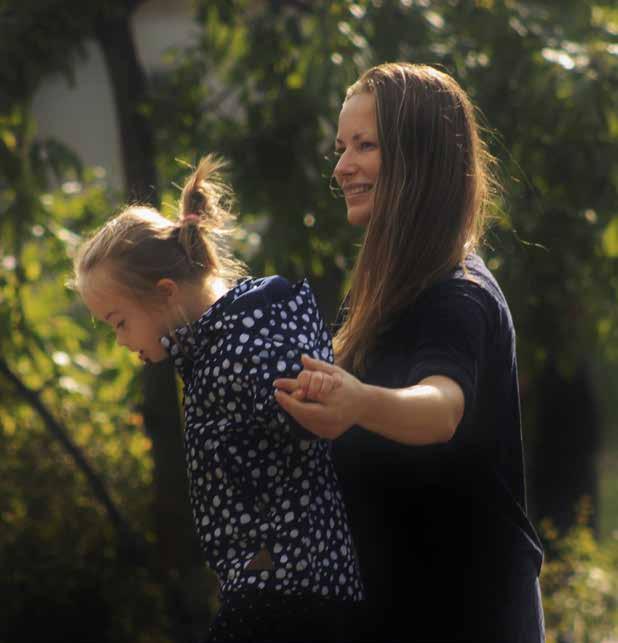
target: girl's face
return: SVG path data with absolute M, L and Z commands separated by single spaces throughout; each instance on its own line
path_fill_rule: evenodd
M 373 210 L 375 187 L 381 167 L 381 156 L 378 139 L 375 99 L 371 93 L 364 92 L 352 96 L 345 101 L 340 112 L 336 144 L 336 154 L 340 157 L 334 171 L 334 177 L 345 195 L 348 222 L 354 225 L 367 225 Z
M 159 362 L 167 358 L 168 354 L 160 342 L 160 338 L 170 332 L 169 316 L 167 312 L 153 307 L 146 307 L 138 302 L 121 294 L 110 279 L 97 266 L 83 281 L 80 289 L 82 297 L 87 307 L 96 318 L 112 327 L 116 335 L 117 343 L 138 354 L 143 362 Z

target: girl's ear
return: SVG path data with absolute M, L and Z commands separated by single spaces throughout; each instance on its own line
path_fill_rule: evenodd
M 170 303 L 174 302 L 178 295 L 179 291 L 178 285 L 174 280 L 167 278 L 163 278 L 158 281 L 155 287 L 158 293 L 166 299 Z

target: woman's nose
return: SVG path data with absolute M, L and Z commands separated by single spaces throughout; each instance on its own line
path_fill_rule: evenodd
M 338 182 L 340 182 L 340 177 L 344 177 L 353 173 L 356 167 L 349 155 L 347 155 L 347 152 L 343 152 L 340 157 L 334 169 L 333 174 Z

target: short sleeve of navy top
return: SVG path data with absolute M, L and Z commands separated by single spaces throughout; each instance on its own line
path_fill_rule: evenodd
M 390 441 L 359 427 L 353 427 L 334 443 L 336 462 L 370 599 L 393 603 L 399 599 L 390 590 L 414 577 L 419 592 L 431 595 L 429 588 L 441 578 L 467 578 L 480 605 L 487 596 L 480 588 L 491 574 L 492 561 L 526 559 L 537 573 L 541 564 L 543 549 L 527 517 L 514 325 L 503 293 L 480 257 L 473 255 L 444 279 L 425 290 L 409 310 L 403 310 L 379 338 L 362 379 L 369 384 L 393 388 L 409 387 L 432 375 L 445 375 L 459 384 L 465 396 L 465 412 L 453 438 L 447 444 L 413 447 Z
M 161 338 L 184 382 L 185 446 L 191 503 L 195 524 L 206 559 L 219 578 L 221 593 L 266 589 L 288 594 L 314 594 L 329 598 L 360 600 L 363 595 L 358 564 L 332 457 L 332 445 L 328 440 L 315 439 L 281 410 L 274 397 L 273 380 L 278 377 L 295 377 L 302 368 L 299 356 L 304 353 L 333 362 L 331 336 L 320 315 L 308 282 L 292 284 L 280 276 L 243 280 L 221 297 L 193 324 L 176 329 L 175 335 Z M 245 566 L 265 547 L 272 558 L 272 569 L 249 571 Z

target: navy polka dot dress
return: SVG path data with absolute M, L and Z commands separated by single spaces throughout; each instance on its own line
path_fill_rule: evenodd
M 301 352 L 333 362 L 331 340 L 307 281 L 293 285 L 279 276 L 258 279 L 245 279 L 225 294 L 194 323 L 177 329 L 172 337 L 161 338 L 184 382 L 185 444 L 193 516 L 207 562 L 218 575 L 221 596 L 255 590 L 293 595 L 308 594 L 318 597 L 358 601 L 364 598 L 359 568 L 333 463 L 330 441 L 315 438 L 284 413 L 275 400 L 273 382 L 278 377 L 294 377 L 301 371 Z M 257 569 L 246 569 L 261 551 L 269 562 Z

